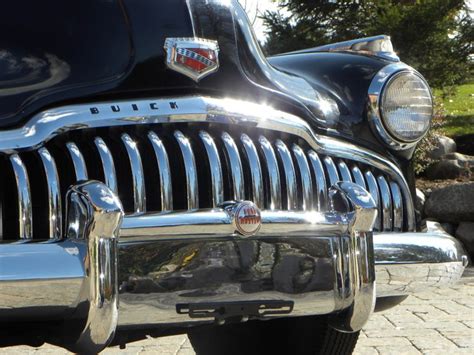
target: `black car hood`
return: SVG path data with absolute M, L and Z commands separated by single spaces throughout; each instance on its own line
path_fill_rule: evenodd
M 74 102 L 114 97 L 130 97 L 200 93 L 234 97 L 272 104 L 322 123 L 326 116 L 331 117 L 339 111 L 334 103 L 321 105 L 321 100 L 329 100 L 324 91 L 317 92 L 303 79 L 277 70 L 268 64 L 260 49 L 243 10 L 236 1 L 204 0 L 43 0 L 17 0 L 3 4 L 0 18 L 0 127 L 20 125 L 34 113 L 45 108 Z M 218 40 L 220 48 L 220 70 L 197 83 L 183 75 L 167 69 L 165 63 L 164 41 L 168 37 L 195 37 Z
M 0 130 L 22 125 L 35 113 L 50 107 L 82 102 L 91 102 L 114 99 L 189 95 L 193 94 L 246 100 L 269 105 L 304 118 L 316 129 L 370 146 L 378 142 L 369 129 L 364 113 L 366 91 L 353 83 L 361 83 L 366 86 L 378 70 L 386 64 L 382 61 L 345 56 L 318 55 L 312 58 L 294 55 L 267 60 L 261 50 L 244 11 L 236 0 L 43 0 L 17 0 L 3 5 L 0 14 L 0 30 L 3 35 L 0 40 Z M 184 38 L 197 37 L 218 41 L 220 69 L 198 82 L 166 67 L 164 45 L 166 38 Z M 364 69 L 353 71 L 347 76 L 347 68 Z

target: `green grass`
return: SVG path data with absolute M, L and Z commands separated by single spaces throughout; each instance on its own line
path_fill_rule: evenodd
M 454 96 L 448 98 L 443 101 L 444 106 L 447 115 L 446 122 L 443 126 L 443 129 L 448 136 L 457 136 L 467 134 L 474 134 L 474 83 L 469 84 L 460 85 L 456 88 Z M 440 92 L 435 90 L 435 96 L 441 97 Z

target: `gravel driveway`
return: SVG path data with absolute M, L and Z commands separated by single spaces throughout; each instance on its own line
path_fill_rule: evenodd
M 448 289 L 440 289 L 410 297 L 400 305 L 390 310 L 374 314 L 362 333 L 354 354 L 366 355 L 379 354 L 427 354 L 454 355 L 467 353 L 474 354 L 474 269 L 468 269 L 461 283 Z M 124 351 L 117 348 L 109 348 L 102 354 L 147 354 L 186 355 L 195 354 L 186 336 L 182 335 L 156 339 L 150 339 L 130 344 Z M 39 348 L 21 346 L 0 350 L 0 354 L 66 354 L 64 350 L 49 345 L 45 345 Z

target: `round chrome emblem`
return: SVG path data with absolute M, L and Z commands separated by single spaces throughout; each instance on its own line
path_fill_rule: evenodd
M 249 237 L 255 235 L 261 227 L 261 213 L 259 209 L 253 202 L 249 201 L 244 201 L 238 203 L 235 207 L 234 220 L 234 224 L 236 231 L 243 236 Z

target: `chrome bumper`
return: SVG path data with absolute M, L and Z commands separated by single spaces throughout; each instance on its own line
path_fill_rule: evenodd
M 376 297 L 406 295 L 458 280 L 468 262 L 460 242 L 440 230 L 439 226 L 430 224 L 428 230 L 422 233 L 385 233 L 375 234 L 371 232 L 377 211 L 369 194 L 356 184 L 339 182 L 330 191 L 332 206 L 346 206 L 345 211 L 320 213 L 262 212 L 262 227 L 257 237 L 243 239 L 235 236 L 230 216 L 222 209 L 184 213 L 130 216 L 123 219 L 120 202 L 106 186 L 97 182 L 87 182 L 72 189 L 68 196 L 67 239 L 59 241 L 0 244 L 0 321 L 40 319 L 58 319 L 81 320 L 85 323 L 70 348 L 80 351 L 98 351 L 109 342 L 118 326 L 182 323 L 207 320 L 200 315 L 179 313 L 177 306 L 187 309 L 207 303 L 217 308 L 230 303 L 260 302 L 263 308 L 270 301 L 283 301 L 291 305 L 291 315 L 332 314 L 333 326 L 346 332 L 361 329 L 373 310 Z M 117 307 L 120 293 L 120 313 Z

